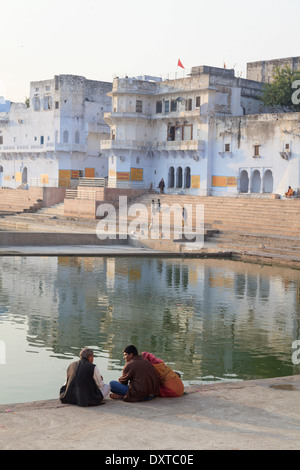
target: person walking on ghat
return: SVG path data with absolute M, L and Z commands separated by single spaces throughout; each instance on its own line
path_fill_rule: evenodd
M 83 348 L 80 353 L 80 360 L 69 365 L 67 372 L 67 378 L 66 383 L 60 388 L 60 399 L 62 403 L 74 404 L 82 407 L 95 406 L 103 404 L 103 399 L 108 397 L 110 390 L 109 385 L 103 383 L 103 379 L 96 365 L 93 364 L 94 356 L 93 351 L 88 348 Z
M 160 181 L 158 186 L 160 190 L 160 193 L 163 194 L 164 192 L 165 185 L 164 180 L 165 179 L 161 178 L 161 181 Z

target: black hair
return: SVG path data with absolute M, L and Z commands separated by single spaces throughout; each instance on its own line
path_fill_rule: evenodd
M 131 353 L 135 356 L 139 355 L 138 354 L 138 352 L 137 348 L 133 345 L 129 345 L 125 347 L 123 351 L 124 353 L 131 354 Z

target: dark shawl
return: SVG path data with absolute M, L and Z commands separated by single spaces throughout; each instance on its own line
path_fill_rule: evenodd
M 67 380 L 66 385 L 63 386 L 60 391 L 60 399 L 62 403 L 67 403 L 77 405 L 83 407 L 100 405 L 103 399 L 103 395 L 97 386 L 93 378 L 95 365 L 91 363 L 86 359 L 70 364 L 67 370 Z

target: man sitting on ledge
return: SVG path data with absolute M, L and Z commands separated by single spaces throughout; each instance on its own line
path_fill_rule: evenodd
M 122 375 L 119 379 L 119 381 L 111 381 L 110 384 L 111 392 L 110 397 L 113 399 L 122 399 L 127 402 L 134 402 L 148 400 L 159 395 L 160 386 L 158 377 L 154 368 L 150 362 L 139 356 L 136 347 L 132 345 L 128 345 L 123 351 L 123 355 L 126 363 L 123 369 Z
M 67 380 L 60 390 L 60 399 L 62 403 L 74 404 L 82 407 L 95 406 L 103 404 L 103 399 L 108 396 L 110 389 L 108 385 L 103 383 L 103 379 L 97 367 L 93 364 L 94 356 L 93 352 L 90 348 L 85 348 L 80 351 L 80 360 L 69 365 L 67 372 Z

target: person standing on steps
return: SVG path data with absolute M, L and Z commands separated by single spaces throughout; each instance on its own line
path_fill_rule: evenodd
M 161 180 L 159 183 L 158 187 L 160 190 L 160 194 L 163 194 L 164 192 L 165 185 L 164 180 L 162 177 Z

